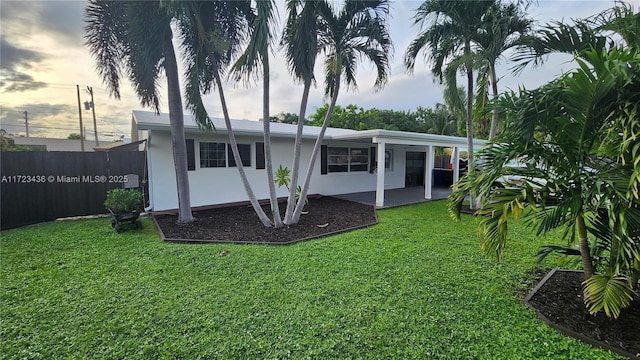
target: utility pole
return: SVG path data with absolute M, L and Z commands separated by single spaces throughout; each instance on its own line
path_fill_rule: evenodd
M 77 89 L 77 94 L 78 108 L 79 116 L 80 134 L 81 140 L 80 138 L 81 144 L 81 151 L 84 152 L 84 134 L 83 130 L 82 113 L 79 85 L 76 85 Z
M 99 145 L 99 144 L 96 119 L 95 110 L 94 96 L 92 87 L 87 86 L 87 91 L 90 95 L 91 97 L 91 101 L 90 105 L 92 110 L 94 129 L 96 147 L 100 146 Z M 86 107 L 86 102 L 85 104 L 85 109 Z
M 26 111 L 24 111 L 25 124 L 26 130 L 26 136 L 28 139 L 29 135 L 28 120 L 28 112 Z

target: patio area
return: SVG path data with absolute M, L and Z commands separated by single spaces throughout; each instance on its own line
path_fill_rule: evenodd
M 432 199 L 428 200 L 424 198 L 425 191 L 423 186 L 415 186 L 406 188 L 385 190 L 384 201 L 385 199 L 383 208 L 390 208 L 405 205 L 437 200 L 446 199 L 451 192 L 451 188 L 447 187 L 432 187 Z M 334 197 L 374 206 L 376 202 L 376 191 L 369 191 L 367 192 L 362 192 L 338 195 L 335 195 Z

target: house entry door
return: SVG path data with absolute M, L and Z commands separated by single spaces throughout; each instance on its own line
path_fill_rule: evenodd
M 425 164 L 426 160 L 426 152 L 406 152 L 406 166 L 405 183 L 405 187 L 422 186 L 424 185 Z

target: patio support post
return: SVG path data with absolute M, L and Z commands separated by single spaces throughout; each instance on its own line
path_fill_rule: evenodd
M 380 208 L 384 206 L 384 201 L 385 163 L 385 142 L 379 142 L 377 150 L 377 159 L 376 182 L 376 207 Z
M 453 183 L 456 183 L 459 179 L 460 172 L 459 165 L 459 148 L 457 147 L 453 147 L 452 155 L 453 173 Z
M 424 184 L 425 188 L 425 199 L 430 200 L 432 199 L 433 171 L 434 165 L 434 156 L 435 148 L 432 144 L 427 146 L 425 173 L 425 180 Z

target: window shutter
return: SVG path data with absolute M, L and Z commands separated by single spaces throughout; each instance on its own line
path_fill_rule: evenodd
M 194 139 L 187 139 L 185 140 L 187 151 L 187 163 L 188 171 L 192 171 L 196 170 L 195 163 L 195 150 Z
M 251 144 L 237 144 L 243 166 L 246 167 L 251 167 Z M 237 166 L 234 158 L 231 144 L 227 144 L 227 155 L 228 167 L 235 167 Z
M 328 173 L 327 158 L 327 145 L 322 145 L 321 148 L 321 174 L 326 174 Z
M 376 167 L 377 149 L 376 147 L 371 147 L 370 150 L 370 171 L 373 171 Z
M 264 143 L 262 142 L 256 142 L 256 169 L 265 169 L 265 152 Z

